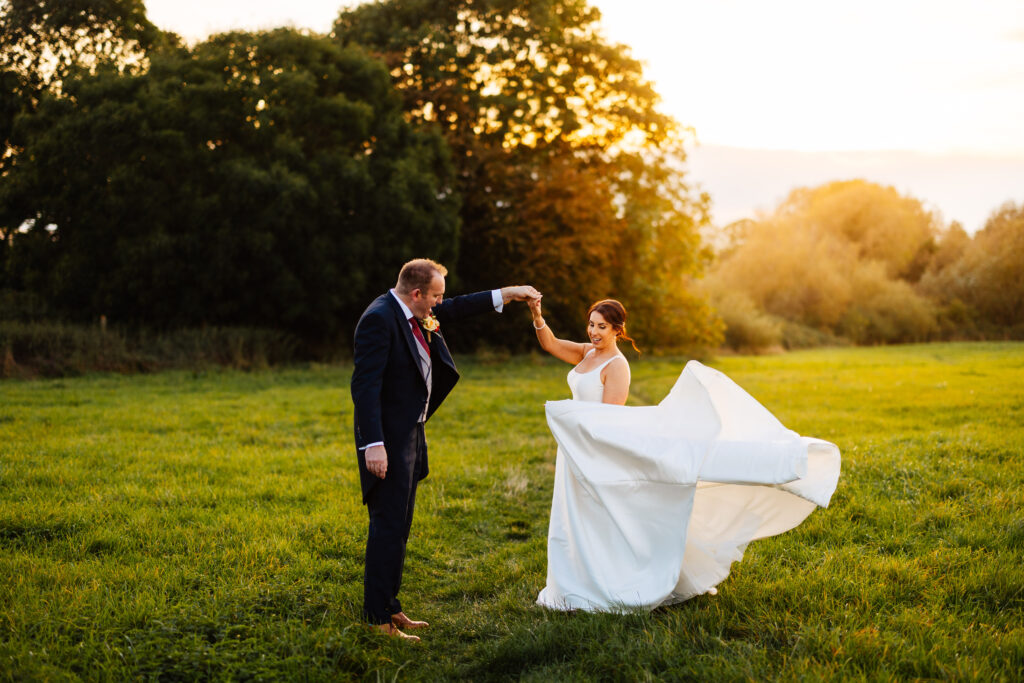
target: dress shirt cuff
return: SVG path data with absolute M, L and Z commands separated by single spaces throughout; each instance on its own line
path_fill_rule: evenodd
M 368 444 L 362 447 L 359 447 L 358 450 L 363 451 L 371 447 L 380 445 L 381 446 L 385 445 L 383 441 L 378 441 L 380 442 L 376 442 Z
M 498 312 L 502 312 L 504 303 L 500 288 L 491 291 L 492 297 L 492 301 L 494 309 Z

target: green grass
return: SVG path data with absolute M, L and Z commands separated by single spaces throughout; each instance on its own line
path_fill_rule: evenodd
M 832 505 L 787 534 L 752 544 L 715 596 L 704 596 L 645 615 L 555 614 L 533 605 L 545 577 L 545 539 L 555 447 L 544 422 L 543 401 L 567 397 L 565 366 L 526 357 L 499 364 L 460 360 L 463 380 L 428 428 L 432 473 L 420 489 L 402 596 L 409 613 L 433 622 L 418 646 L 372 636 L 359 620 L 365 527 L 352 448 L 348 366 L 83 378 L 0 382 L 0 677 L 8 679 L 490 679 L 563 680 L 887 678 L 1020 679 L 1024 661 L 1024 344 L 1000 343 L 819 350 L 768 357 L 730 357 L 714 362 L 790 427 L 839 444 L 844 468 Z M 684 361 L 646 358 L 633 364 L 633 404 L 657 403 L 672 385 Z

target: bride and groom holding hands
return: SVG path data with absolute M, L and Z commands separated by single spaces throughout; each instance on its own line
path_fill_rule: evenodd
M 529 286 L 515 286 L 445 299 L 445 267 L 426 258 L 404 264 L 394 288 L 371 302 L 356 326 L 351 390 L 362 495 L 369 519 L 364 576 L 364 619 L 385 634 L 418 641 L 405 631 L 429 626 L 406 615 L 398 598 L 418 483 L 429 473 L 424 426 L 460 378 L 441 330 L 464 317 L 501 310 L 510 301 L 527 301 L 542 349 L 573 365 L 567 378 L 573 398 L 546 403 L 547 420 L 558 445 L 548 540 L 548 577 L 537 603 L 551 609 L 611 611 L 652 608 L 714 591 L 749 542 L 794 528 L 817 506 L 827 506 L 839 476 L 839 451 L 832 443 L 803 437 L 783 427 L 765 408 L 722 374 L 691 360 L 666 398 L 657 406 L 625 407 L 630 381 L 629 364 L 617 347 L 620 340 L 628 341 L 625 308 L 615 300 L 598 301 L 587 311 L 585 342 L 557 339 L 543 318 L 540 292 Z

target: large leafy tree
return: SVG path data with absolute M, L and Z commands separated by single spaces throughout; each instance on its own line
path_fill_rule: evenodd
M 450 260 L 455 254 L 457 218 L 444 145 L 440 137 L 414 131 L 406 119 L 383 65 L 355 48 L 344 49 L 326 38 L 281 30 L 264 33 L 233 33 L 217 36 L 191 49 L 167 48 L 151 53 L 149 70 L 133 76 L 103 71 L 65 80 L 63 97 L 44 96 L 36 115 L 21 118 L 14 134 L 25 151 L 10 181 L 33 227 L 15 240 L 11 266 L 21 286 L 41 292 L 68 316 L 85 319 L 100 314 L 155 326 L 245 324 L 285 328 L 319 341 L 351 324 L 368 297 L 384 287 L 403 260 L 428 250 Z
M 458 190 L 462 198 L 462 229 L 457 272 L 465 287 L 486 287 L 512 280 L 529 280 L 545 292 L 545 303 L 561 321 L 581 324 L 586 305 L 596 299 L 613 295 L 627 303 L 643 340 L 678 346 L 717 341 L 718 329 L 707 306 L 687 291 L 688 278 L 700 273 L 708 256 L 698 239 L 698 229 L 706 220 L 706 197 L 692 193 L 682 174 L 684 129 L 658 109 L 659 97 L 625 47 L 609 43 L 600 31 L 599 12 L 581 0 L 455 0 L 448 2 L 386 0 L 341 12 L 333 31 L 340 44 L 361 44 L 386 61 L 411 121 L 440 129 L 452 150 Z M 528 340 L 521 321 L 505 315 L 502 324 L 491 327 L 491 338 L 505 343 Z
M 147 49 L 162 39 L 162 34 L 147 20 L 143 0 L 0 0 L 0 287 L 4 286 L 6 257 L 14 233 L 20 226 L 19 196 L 11 192 L 5 180 L 16 163 L 20 149 L 13 136 L 15 120 L 19 114 L 34 112 L 44 93 L 59 94 L 65 81 L 77 72 L 95 72 L 100 69 L 112 69 L 122 72 L 137 72 L 145 66 Z

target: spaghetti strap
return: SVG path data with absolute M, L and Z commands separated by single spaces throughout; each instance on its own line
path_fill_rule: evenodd
M 588 372 L 592 372 L 599 371 L 615 360 L 620 358 L 626 361 L 625 357 L 621 354 L 617 354 L 609 359 L 605 361 L 595 369 Z M 628 369 L 628 362 L 627 367 Z

